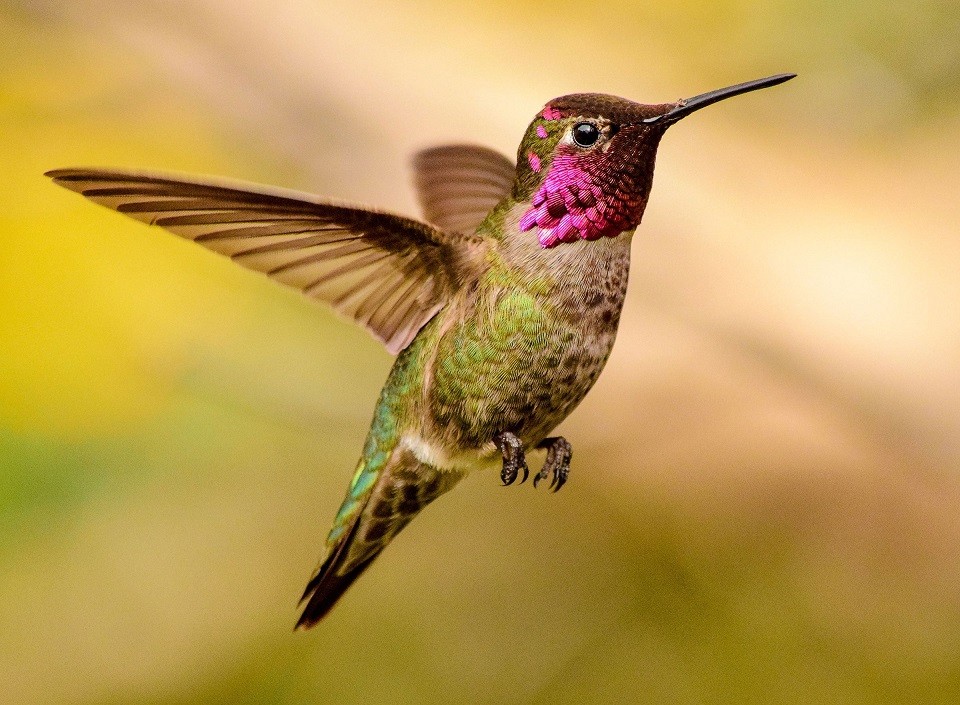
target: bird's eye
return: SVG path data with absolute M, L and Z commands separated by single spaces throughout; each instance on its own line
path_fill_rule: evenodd
M 586 122 L 582 122 L 575 125 L 572 132 L 573 139 L 576 144 L 584 149 L 592 146 L 596 143 L 600 136 L 600 130 L 594 124 Z

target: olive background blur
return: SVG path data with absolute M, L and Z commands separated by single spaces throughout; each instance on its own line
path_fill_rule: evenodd
M 960 143 L 960 13 L 955 2 L 695 2 L 384 2 L 0 2 L 0 699 L 13 703 L 804 703 L 957 702 L 960 698 Z M 495 474 L 473 476 L 413 522 L 317 630 L 293 634 L 296 604 L 350 476 L 391 359 L 376 341 L 337 315 L 172 235 L 136 223 L 50 184 L 44 170 L 75 165 L 137 166 L 232 176 L 416 214 L 407 164 L 412 151 L 436 143 L 473 140 L 513 154 L 529 120 L 548 98 L 592 90 L 658 103 L 784 70 L 800 74 L 789 84 L 713 106 L 670 130 L 662 145 L 653 197 L 633 246 L 633 273 L 617 346 L 595 390 L 561 428 L 576 449 L 570 484 L 557 496 L 527 485 L 501 488 Z

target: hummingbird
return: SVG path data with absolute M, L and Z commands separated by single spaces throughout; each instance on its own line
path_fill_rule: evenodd
M 727 98 L 785 82 L 796 74 L 778 74 L 669 103 L 642 104 L 611 95 L 582 92 L 552 99 L 537 113 L 520 142 L 515 162 L 493 150 L 475 145 L 448 145 L 425 149 L 413 157 L 415 183 L 425 220 L 330 202 L 305 193 L 230 180 L 108 168 L 65 168 L 46 173 L 58 184 L 145 223 L 167 229 L 322 302 L 365 327 L 397 357 L 381 393 L 363 451 L 326 541 L 325 553 L 303 592 L 297 628 L 313 627 L 413 517 L 475 469 L 498 468 L 503 485 L 528 479 L 527 450 L 545 449 L 545 459 L 532 484 L 548 481 L 554 492 L 566 484 L 573 450 L 568 440 L 549 434 L 581 401 L 598 378 L 612 349 L 627 288 L 632 236 L 641 219 L 650 194 L 658 145 L 667 128 L 693 112 Z

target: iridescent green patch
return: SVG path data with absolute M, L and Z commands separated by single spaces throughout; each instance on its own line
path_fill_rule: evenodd
M 334 520 L 335 526 L 346 520 L 351 515 L 361 508 L 358 500 L 354 498 L 350 498 L 342 504 Z
M 372 487 L 378 475 L 378 471 L 374 470 L 361 473 L 355 477 L 351 487 L 351 493 L 354 497 L 358 497 L 369 491 Z

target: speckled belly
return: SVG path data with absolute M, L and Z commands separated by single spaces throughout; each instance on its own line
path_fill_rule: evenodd
M 450 327 L 439 340 L 429 392 L 434 430 L 444 437 L 446 447 L 477 448 L 490 445 L 492 437 L 500 431 L 514 432 L 527 444 L 538 443 L 578 405 L 597 379 L 612 349 L 622 298 L 610 310 L 578 311 L 576 316 L 557 308 L 556 303 L 541 301 L 523 289 L 492 291 L 463 322 Z

